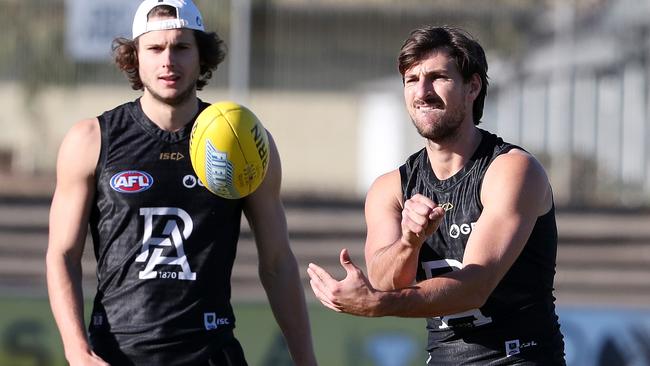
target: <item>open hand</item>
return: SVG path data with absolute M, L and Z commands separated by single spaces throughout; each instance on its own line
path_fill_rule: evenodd
M 380 311 L 380 293 L 372 287 L 370 283 L 364 274 L 351 260 L 347 249 L 343 249 L 340 254 L 340 262 L 347 274 L 343 280 L 338 281 L 322 268 L 315 264 L 310 263 L 307 270 L 310 280 L 310 284 L 315 295 L 323 305 L 337 312 L 341 312 L 355 315 L 371 317 L 376 316 L 381 316 Z

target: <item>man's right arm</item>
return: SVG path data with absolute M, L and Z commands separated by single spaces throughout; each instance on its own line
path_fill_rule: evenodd
M 95 192 L 94 173 L 98 159 L 101 144 L 100 131 L 97 119 L 81 120 L 68 132 L 61 145 L 57 161 L 57 181 L 50 211 L 49 226 L 49 239 L 46 259 L 48 292 L 53 314 L 62 338 L 66 357 L 71 365 L 108 365 L 93 353 L 87 339 L 84 323 L 81 258 L 87 233 L 88 220 L 92 200 Z
M 419 250 L 425 239 L 435 231 L 444 214 L 443 209 L 432 205 L 430 200 L 424 199 L 417 195 L 404 202 L 402 195 L 400 173 L 398 169 L 378 177 L 371 187 L 367 195 L 365 207 L 365 215 L 367 226 L 367 237 L 365 247 L 366 266 L 368 271 L 368 278 L 375 289 L 383 290 L 392 290 L 407 287 L 414 283 L 417 270 Z

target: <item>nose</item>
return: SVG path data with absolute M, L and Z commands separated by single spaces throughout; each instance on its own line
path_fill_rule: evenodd
M 162 52 L 161 56 L 163 64 L 163 67 L 170 68 L 170 69 L 174 67 L 175 61 L 175 56 L 172 48 L 168 47 Z
M 425 100 L 436 94 L 435 89 L 431 80 L 425 77 L 418 79 L 418 81 L 415 87 L 415 97 L 418 99 Z

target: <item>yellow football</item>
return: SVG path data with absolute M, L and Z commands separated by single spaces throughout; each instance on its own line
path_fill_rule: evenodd
M 189 145 L 191 163 L 198 178 L 209 191 L 221 197 L 229 199 L 236 199 L 244 197 L 255 191 L 264 179 L 269 161 L 269 146 L 268 137 L 265 129 L 257 117 L 247 108 L 234 102 L 222 101 L 213 104 L 200 113 L 195 122 L 191 133 Z

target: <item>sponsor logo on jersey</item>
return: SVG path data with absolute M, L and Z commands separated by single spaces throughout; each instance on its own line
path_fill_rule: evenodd
M 203 183 L 195 176 L 193 175 L 185 175 L 182 179 L 182 183 L 185 188 L 191 189 L 197 186 L 204 187 Z
M 449 231 L 449 235 L 454 239 L 458 238 L 462 235 L 469 235 L 474 228 L 477 222 L 473 222 L 468 224 L 464 223 L 459 225 L 455 223 L 450 226 Z
M 182 153 L 178 152 L 171 152 L 173 153 L 167 152 L 162 152 L 164 153 L 160 153 L 159 158 L 161 160 L 165 160 L 178 161 L 184 159 L 185 157 Z
M 144 191 L 150 188 L 153 183 L 153 179 L 151 175 L 143 171 L 128 170 L 130 171 L 123 171 L 113 175 L 110 181 L 110 185 L 114 191 L 124 193 L 136 193 Z
M 450 211 L 454 207 L 452 203 L 448 202 L 446 203 L 442 203 L 444 204 L 439 205 L 445 212 Z

